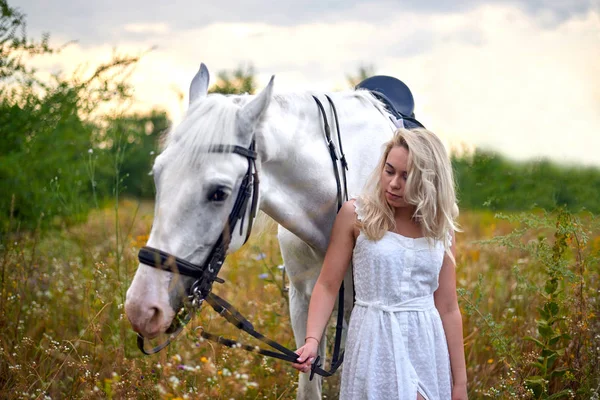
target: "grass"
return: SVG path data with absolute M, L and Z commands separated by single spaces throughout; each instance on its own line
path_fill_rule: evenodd
M 214 345 L 200 339 L 198 326 L 231 338 L 254 342 L 229 326 L 210 309 L 204 308 L 178 339 L 162 352 L 153 356 L 144 356 L 138 350 L 123 308 L 125 294 L 137 266 L 137 250 L 145 244 L 152 221 L 152 204 L 124 200 L 119 203 L 119 218 L 115 218 L 114 206 L 93 212 L 85 224 L 61 228 L 42 235 L 11 231 L 11 236 L 0 250 L 1 275 L 0 288 L 0 392 L 6 399 L 37 398 L 178 398 L 201 399 L 206 398 L 295 399 L 297 372 L 284 362 Z M 507 220 L 482 212 L 464 212 L 460 220 L 465 232 L 458 235 L 457 278 L 464 323 L 470 398 L 541 398 L 525 380 L 540 373 L 535 364 L 542 353 L 527 336 L 539 338 L 540 306 L 548 301 L 543 286 L 550 280 L 544 254 L 551 254 L 557 228 L 552 223 L 528 224 L 525 218 Z M 597 398 L 600 368 L 599 277 L 600 233 L 597 217 L 570 221 L 574 233 L 554 271 L 561 274 L 555 302 L 560 306 L 561 318 L 552 329 L 571 335 L 552 344 L 558 355 L 547 374 L 547 395 L 564 389 L 573 391 L 566 398 Z M 271 227 L 227 259 L 222 275 L 227 283 L 215 286 L 216 293 L 226 298 L 253 323 L 256 329 L 290 348 L 295 348 L 289 321 L 287 301 L 279 266 L 282 262 L 274 232 Z M 324 391 L 326 398 L 337 398 L 338 379 L 326 380 Z M 553 220 L 554 216 L 530 214 L 535 221 Z M 519 235 L 487 243 L 483 241 L 515 233 Z M 560 376 L 550 373 L 560 368 L 568 369 Z M 535 243 L 548 243 L 548 249 Z

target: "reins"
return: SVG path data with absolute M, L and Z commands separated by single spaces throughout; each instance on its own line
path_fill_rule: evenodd
M 208 153 L 233 153 L 246 157 L 248 161 L 248 168 L 239 189 L 237 197 L 224 229 L 212 249 L 204 265 L 197 265 L 157 249 L 146 246 L 140 249 L 138 259 L 144 265 L 196 278 L 188 295 L 192 309 L 178 321 L 179 325 L 166 341 L 150 350 L 145 349 L 143 336 L 138 333 L 137 344 L 139 349 L 147 355 L 159 352 L 171 343 L 183 330 L 185 326 L 191 319 L 193 311 L 200 309 L 201 304 L 205 301 L 219 314 L 225 318 L 228 322 L 269 346 L 275 350 L 267 350 L 260 347 L 246 344 L 207 332 L 200 328 L 201 337 L 228 347 L 237 348 L 286 361 L 296 364 L 298 356 L 295 352 L 257 332 L 249 321 L 227 301 L 212 292 L 213 282 L 224 283 L 224 280 L 217 276 L 224 262 L 231 237 L 231 230 L 240 220 L 240 234 L 243 234 L 243 224 L 250 197 L 251 201 L 248 226 L 244 243 L 248 240 L 258 205 L 259 178 L 256 166 L 257 154 L 255 150 L 255 141 L 253 140 L 249 148 L 232 145 L 214 145 L 204 150 Z M 342 147 L 337 111 L 333 102 L 329 96 L 325 95 L 333 111 L 340 149 L 339 159 L 331 135 L 331 131 L 323 105 L 317 97 L 313 97 L 322 115 L 327 145 L 331 156 L 337 188 L 337 207 L 339 212 L 344 199 L 348 199 L 346 172 L 348 166 Z M 343 352 L 340 352 L 343 326 L 344 285 L 342 282 L 338 297 L 338 310 L 334 348 L 330 370 L 323 370 L 319 355 L 311 366 L 310 381 L 316 374 L 326 377 L 333 375 L 343 361 Z M 340 161 L 344 189 L 343 193 L 338 168 L 338 161 Z
M 329 96 L 325 95 L 332 109 L 334 117 L 340 150 L 340 158 L 337 157 L 335 145 L 331 139 L 331 131 L 324 108 L 321 102 L 314 94 L 313 97 L 322 115 L 326 139 L 333 165 L 333 169 L 336 181 L 337 189 L 337 212 L 341 209 L 344 200 L 348 201 L 348 196 L 346 172 L 348 165 L 343 150 L 337 111 L 333 102 Z M 343 280 L 338 293 L 338 309 L 336 325 L 336 332 L 334 342 L 334 351 L 332 357 L 331 375 L 335 372 L 343 362 L 344 352 L 340 353 L 343 324 L 344 304 L 344 295 L 345 289 Z M 321 367 L 320 359 L 318 355 L 311 367 L 310 381 L 312 379 L 317 369 Z M 344 189 L 343 195 L 339 176 L 337 161 L 340 160 Z

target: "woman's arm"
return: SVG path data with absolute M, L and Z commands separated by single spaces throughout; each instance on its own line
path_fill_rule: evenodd
M 352 258 L 352 254 L 355 242 L 355 214 L 353 200 L 344 203 L 335 220 L 326 254 L 324 260 L 323 266 L 312 293 L 309 308 L 307 324 L 306 343 L 296 351 L 299 355 L 297 364 L 293 364 L 294 368 L 304 372 L 310 371 L 310 364 L 316 355 L 320 340 L 333 309 L 338 292 Z
M 436 307 L 441 317 L 448 346 L 453 380 L 452 400 L 467 399 L 467 386 L 466 367 L 464 351 L 462 321 L 461 313 L 458 304 L 456 288 L 456 280 L 455 263 L 446 253 L 439 277 L 439 286 L 434 295 Z M 450 250 L 455 258 L 455 241 L 453 236 L 453 242 Z

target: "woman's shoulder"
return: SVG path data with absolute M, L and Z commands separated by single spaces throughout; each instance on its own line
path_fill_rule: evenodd
M 357 199 L 353 198 L 343 203 L 341 208 L 338 213 L 337 219 L 341 220 L 342 223 L 348 227 L 348 229 L 352 229 L 353 234 L 355 238 L 358 236 L 359 232 L 357 225 L 357 221 L 360 220 L 360 215 L 359 213 Z
M 338 215 L 340 215 L 344 218 L 349 218 L 354 219 L 356 215 L 356 208 L 357 206 L 355 197 L 343 203 L 342 206 L 338 212 Z

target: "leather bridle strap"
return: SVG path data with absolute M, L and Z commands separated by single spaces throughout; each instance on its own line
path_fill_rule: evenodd
M 340 127 L 336 108 L 331 98 L 327 95 L 325 95 L 333 111 L 338 139 L 338 142 L 340 150 L 340 158 L 342 175 L 344 188 L 344 197 L 345 201 L 348 201 L 348 195 L 346 171 L 348 170 L 348 164 L 345 157 L 341 138 Z M 338 362 L 338 358 L 340 353 L 342 332 L 343 328 L 343 307 L 345 286 L 343 281 L 338 294 L 338 303 L 342 304 L 341 308 L 342 312 L 338 311 L 336 325 L 336 333 L 334 346 L 334 350 L 332 358 L 332 364 L 336 365 Z M 343 361 L 343 352 L 342 354 L 338 366 Z M 318 357 L 315 363 L 318 364 Z M 341 206 L 339 204 L 338 213 Z M 355 298 L 354 293 L 352 298 Z M 313 375 L 314 371 L 310 374 Z
M 253 195 L 248 232 L 246 240 L 251 230 L 251 224 L 257 210 L 258 180 L 255 162 L 254 141 L 249 150 L 238 146 L 231 146 L 221 145 L 213 146 L 207 151 L 222 153 L 236 153 L 244 156 L 249 159 L 248 171 L 240 187 L 236 201 L 228 220 L 228 224 L 213 247 L 207 263 L 200 266 L 157 249 L 148 246 L 141 248 L 138 257 L 140 262 L 152 267 L 197 278 L 192 287 L 191 296 L 199 295 L 201 300 L 207 302 L 213 309 L 230 323 L 276 350 L 272 351 L 249 345 L 201 330 L 201 336 L 205 339 L 230 347 L 241 348 L 245 350 L 287 361 L 293 363 L 297 362 L 297 354 L 291 350 L 257 332 L 251 323 L 228 302 L 215 294 L 211 292 L 213 282 L 223 283 L 225 281 L 217 276 L 224 259 L 229 240 L 229 230 L 245 214 L 251 185 L 253 190 Z M 167 341 L 149 350 L 145 349 L 143 336 L 138 335 L 137 343 L 140 350 L 145 354 L 153 354 L 163 349 L 171 343 L 191 319 L 191 313 L 179 321 L 179 326 L 169 337 Z M 324 376 L 331 376 L 341 363 L 344 357 L 340 357 L 332 371 L 326 371 L 315 365 L 311 373 L 311 380 L 314 373 Z M 253 165 L 255 173 L 251 172 Z
M 332 109 L 334 117 L 338 139 L 338 143 L 340 151 L 340 160 L 342 167 L 341 169 L 342 173 L 342 179 L 344 187 L 344 200 L 348 202 L 348 196 L 347 181 L 346 172 L 348 169 L 348 164 L 344 154 L 342 142 L 341 137 L 340 128 L 337 111 L 335 106 L 332 100 L 329 95 L 325 95 Z M 341 205 L 338 207 L 341 208 Z
M 205 339 L 232 348 L 239 348 L 262 355 L 272 357 L 293 363 L 297 362 L 298 355 L 291 350 L 257 332 L 251 323 L 228 302 L 215 294 L 209 291 L 205 298 L 206 302 L 219 314 L 225 318 L 228 322 L 276 350 L 276 351 L 267 350 L 259 347 L 246 344 L 201 330 L 201 336 Z M 348 199 L 348 195 L 345 171 L 348 167 L 341 145 L 341 137 L 336 109 L 332 100 L 326 96 L 333 110 L 335 119 L 341 158 L 337 157 L 335 145 L 332 140 L 330 127 L 322 104 L 317 98 L 313 96 L 323 116 L 324 126 L 328 148 L 332 159 L 337 187 L 338 212 L 343 203 L 343 198 Z M 320 355 L 316 358 L 311 367 L 310 381 L 316 374 L 326 377 L 332 376 L 343 362 L 344 354 L 340 353 L 343 324 L 344 284 L 341 284 L 338 299 L 338 310 L 335 341 L 331 369 L 327 371 L 321 368 Z M 337 164 L 337 160 L 341 160 L 345 192 L 343 194 Z
M 201 272 L 197 265 L 191 263 L 183 259 L 179 258 L 157 249 L 147 246 L 141 248 L 138 254 L 138 258 L 141 263 L 160 269 L 171 272 L 192 277 L 199 277 L 198 273 Z M 222 283 L 225 281 L 218 277 L 215 281 Z
M 337 155 L 335 144 L 332 140 L 331 135 L 331 131 L 324 108 L 321 102 L 315 95 L 312 96 L 316 103 L 318 107 L 323 118 L 324 129 L 326 141 L 333 164 L 333 169 L 335 177 L 337 188 L 337 207 L 339 211 L 343 203 L 342 191 L 340 177 L 337 162 L 339 159 Z
M 340 130 L 336 107 L 329 96 L 325 95 L 333 111 L 340 150 L 340 158 L 338 158 L 335 145 L 331 138 L 331 132 L 329 123 L 327 119 L 327 115 L 321 102 L 317 97 L 313 95 L 315 101 L 323 118 L 323 122 L 326 139 L 333 165 L 333 169 L 337 188 L 337 212 L 341 209 L 344 200 L 348 201 L 348 195 L 346 173 L 348 166 L 345 156 L 343 152 Z M 341 364 L 343 360 L 344 353 L 341 349 L 341 344 L 343 325 L 345 288 L 343 280 L 338 293 L 338 308 L 336 324 L 336 332 L 334 342 L 334 349 L 332 357 L 332 366 L 327 376 L 331 376 Z M 315 373 L 322 375 L 319 371 L 321 371 L 320 356 L 317 356 L 311 367 L 310 381 L 312 380 Z M 340 159 L 344 189 L 343 194 L 337 162 Z
M 205 339 L 224 345 L 231 348 L 241 348 L 247 351 L 266 356 L 272 357 L 292 363 L 296 363 L 298 356 L 295 352 L 268 338 L 256 331 L 250 322 L 230 304 L 225 300 L 211 292 L 206 298 L 206 302 L 218 313 L 225 318 L 228 322 L 266 344 L 277 351 L 266 350 L 262 348 L 241 343 L 236 340 L 229 339 L 206 332 L 201 328 L 201 336 Z M 314 373 L 327 377 L 332 375 L 339 366 L 343 360 L 343 355 L 332 368 L 329 372 L 315 365 L 311 374 L 311 380 Z
M 297 354 L 291 350 L 255 331 L 253 325 L 228 302 L 211 292 L 213 282 L 223 283 L 225 281 L 217 276 L 223 264 L 230 241 L 231 228 L 241 219 L 240 232 L 241 234 L 248 201 L 252 190 L 252 201 L 246 237 L 247 241 L 251 231 L 252 223 L 257 211 L 259 183 L 256 161 L 255 143 L 253 139 L 250 149 L 234 145 L 213 145 L 204 151 L 211 153 L 234 153 L 244 156 L 248 159 L 248 169 L 240 187 L 237 198 L 226 225 L 203 266 L 197 265 L 157 249 L 145 246 L 141 249 L 138 256 L 141 263 L 156 268 L 196 278 L 189 294 L 193 307 L 198 308 L 204 300 L 230 323 L 276 350 L 272 351 L 241 343 L 201 330 L 201 337 L 229 347 L 234 347 L 287 361 L 293 363 L 297 362 Z M 343 323 L 344 286 L 342 282 L 339 293 L 337 322 L 335 343 L 331 369 L 327 372 L 321 368 L 319 356 L 312 365 L 310 379 L 312 380 L 315 373 L 327 377 L 333 375 L 343 361 L 343 351 L 340 355 L 340 349 Z M 335 145 L 331 139 L 331 132 L 323 106 L 319 100 L 313 96 L 322 114 L 328 146 L 334 167 L 337 189 L 338 212 L 342 205 L 343 197 L 348 198 L 345 171 L 348 167 L 342 150 L 341 159 L 345 192 L 343 195 L 337 164 L 337 157 Z M 171 335 L 167 342 L 160 345 L 149 351 L 144 348 L 144 338 L 138 334 L 138 346 L 143 353 L 148 354 L 156 353 L 168 345 L 190 320 L 192 314 L 188 314 L 182 321 L 175 333 Z M 339 143 L 341 148 L 341 138 L 335 106 L 330 98 L 326 96 L 334 112 Z
M 255 144 L 254 139 L 249 148 L 233 145 L 214 145 L 204 150 L 209 153 L 233 153 L 241 155 L 248 159 L 248 168 L 241 185 L 235 202 L 225 227 L 213 247 L 204 264 L 200 266 L 169 254 L 161 250 L 149 247 L 143 247 L 138 254 L 139 261 L 148 266 L 196 278 L 191 288 L 190 298 L 193 306 L 198 307 L 211 291 L 213 282 L 223 283 L 225 281 L 217 276 L 223 264 L 230 241 L 231 228 L 241 219 L 240 233 L 242 231 L 243 223 L 249 198 L 252 190 L 252 201 L 246 237 L 244 243 L 248 240 L 257 208 L 259 185 L 256 163 L 257 154 L 255 150 Z M 149 351 L 144 348 L 144 338 L 138 334 L 137 345 L 144 354 L 153 354 L 161 350 L 168 345 L 190 320 L 192 316 L 188 314 L 181 322 L 176 332 L 170 336 L 166 342 Z
M 294 352 L 256 331 L 251 323 L 229 303 L 210 291 L 206 297 L 206 301 L 214 310 L 225 318 L 228 322 L 276 350 L 276 351 L 267 350 L 246 344 L 201 330 L 201 335 L 204 339 L 212 341 L 231 348 L 241 348 L 247 351 L 279 359 L 293 363 L 297 362 L 298 355 Z M 327 144 L 333 164 L 334 171 L 337 188 L 337 206 L 338 212 L 343 203 L 343 199 L 348 200 L 346 172 L 348 165 L 343 151 L 339 123 L 335 106 L 330 97 L 325 95 L 333 111 L 340 148 L 340 157 L 338 158 L 335 145 L 331 137 L 331 129 L 322 103 L 314 95 L 313 97 L 322 115 Z M 343 362 L 344 353 L 340 351 L 343 326 L 344 300 L 344 284 L 342 283 L 338 295 L 338 309 L 334 347 L 334 351 L 332 356 L 331 369 L 327 371 L 321 368 L 320 355 L 315 359 L 311 367 L 310 381 L 316 374 L 326 377 L 332 376 Z M 342 194 L 342 187 L 337 164 L 337 160 L 341 162 L 344 191 Z

